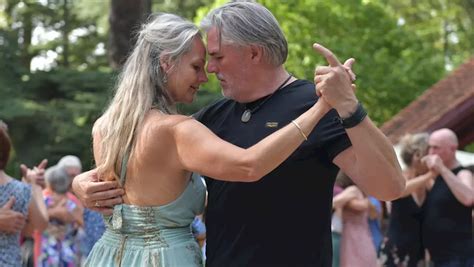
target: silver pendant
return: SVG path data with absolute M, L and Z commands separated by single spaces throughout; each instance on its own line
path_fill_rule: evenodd
M 251 111 L 252 110 L 246 109 L 243 113 L 241 117 L 241 121 L 245 123 L 249 121 L 251 117 L 252 114 Z

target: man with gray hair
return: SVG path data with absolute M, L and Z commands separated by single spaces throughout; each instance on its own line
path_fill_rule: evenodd
M 390 144 L 380 132 L 365 115 L 353 92 L 349 75 L 340 84 L 332 79 L 334 72 L 345 72 L 345 68 L 326 48 L 316 45 L 315 49 L 327 58 L 330 66 L 317 68 L 315 80 L 322 101 L 326 101 L 334 109 L 326 115 L 303 145 L 293 155 L 274 171 L 257 183 L 249 184 L 223 182 L 207 177 L 208 193 L 208 204 L 206 216 L 207 232 L 207 266 L 302 265 L 331 266 L 330 215 L 333 183 L 338 167 L 344 170 L 368 193 L 386 199 L 396 197 L 404 182 Z M 207 68 L 208 72 L 215 73 L 221 84 L 225 99 L 201 111 L 196 117 L 220 137 L 242 147 L 250 146 L 310 107 L 316 100 L 313 94 L 314 85 L 306 81 L 295 79 L 283 66 L 288 54 L 288 45 L 277 21 L 268 9 L 256 3 L 237 2 L 227 4 L 210 12 L 200 25 L 207 33 L 208 52 L 210 56 Z M 339 123 L 339 119 L 354 120 L 354 124 Z M 289 76 L 289 80 L 278 86 Z
M 243 148 L 247 148 L 289 123 L 312 106 L 317 101 L 323 101 L 333 109 L 324 116 L 311 134 L 300 132 L 307 141 L 276 169 L 255 183 L 226 182 L 207 177 L 208 203 L 206 215 L 207 237 L 207 266 L 299 266 L 303 265 L 320 266 L 331 266 L 331 244 L 330 221 L 332 194 L 335 177 L 339 167 L 352 178 L 366 193 L 384 200 L 394 199 L 400 195 L 404 188 L 404 180 L 392 146 L 386 137 L 376 128 L 355 96 L 350 69 L 353 60 L 348 60 L 343 66 L 330 51 L 315 43 L 314 49 L 327 58 L 330 66 L 318 67 L 315 72 L 314 84 L 294 77 L 283 66 L 288 54 L 288 45 L 280 26 L 271 12 L 260 4 L 249 2 L 232 2 L 212 10 L 202 22 L 202 28 L 206 31 L 209 57 L 207 71 L 217 75 L 225 98 L 207 107 L 195 114 L 195 118 L 205 125 L 221 138 Z M 87 206 L 105 213 L 111 213 L 110 206 L 122 202 L 118 196 L 122 190 L 107 190 L 116 187 L 116 182 L 90 182 L 97 179 L 93 170 L 77 177 L 73 184 L 74 190 Z M 316 83 L 319 98 L 314 95 Z
M 472 236 L 472 219 L 471 214 L 474 200 L 473 179 L 472 173 L 467 169 L 460 165 L 456 158 L 456 151 L 458 147 L 458 142 L 456 134 L 450 129 L 445 128 L 434 131 L 430 136 L 429 141 L 429 155 L 425 156 L 423 160 L 431 170 L 439 174 L 437 178 L 431 183 L 424 205 L 424 213 L 422 225 L 422 237 L 423 245 L 427 248 L 436 267 L 447 267 L 454 266 L 465 267 L 470 267 L 474 266 L 474 248 Z

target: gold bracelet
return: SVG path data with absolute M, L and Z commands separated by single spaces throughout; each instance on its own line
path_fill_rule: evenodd
M 306 141 L 308 140 L 307 137 L 299 125 L 295 120 L 290 121 L 295 125 L 300 132 L 303 137 Z

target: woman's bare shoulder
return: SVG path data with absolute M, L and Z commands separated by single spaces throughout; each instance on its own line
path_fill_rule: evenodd
M 147 142 L 151 142 L 160 146 L 164 143 L 171 143 L 175 141 L 177 132 L 182 132 L 183 126 L 188 130 L 184 131 L 187 133 L 191 133 L 193 128 L 195 129 L 193 121 L 195 121 L 192 117 L 176 114 L 164 114 L 160 112 L 153 112 L 148 114 L 147 114 L 140 129 L 138 129 L 138 135 L 140 139 Z
M 145 128 L 150 128 L 150 130 L 155 131 L 167 131 L 172 130 L 176 125 L 180 124 L 185 121 L 194 120 L 192 117 L 178 114 L 164 114 L 160 112 L 150 112 L 146 117 L 144 121 Z

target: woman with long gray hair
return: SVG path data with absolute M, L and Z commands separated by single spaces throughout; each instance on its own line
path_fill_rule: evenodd
M 256 144 L 244 149 L 225 142 L 193 118 L 176 114 L 175 103 L 191 103 L 200 85 L 208 80 L 205 71 L 206 52 L 198 27 L 174 14 L 160 14 L 151 18 L 141 29 L 135 47 L 125 64 L 117 85 L 115 95 L 107 109 L 94 125 L 93 134 L 93 149 L 100 180 L 117 180 L 124 189 L 123 204 L 115 206 L 113 213 L 107 220 L 107 230 L 94 247 L 86 262 L 86 266 L 199 266 L 203 265 L 200 249 L 191 232 L 190 225 L 196 214 L 203 213 L 205 190 L 200 178 L 191 173 L 198 173 L 226 181 L 251 182 L 258 180 L 281 164 L 307 137 L 321 117 L 328 111 L 329 107 L 324 101 L 319 101 L 302 115 Z M 285 87 L 289 79 L 285 78 L 278 82 Z M 102 205 L 97 201 L 97 208 Z

